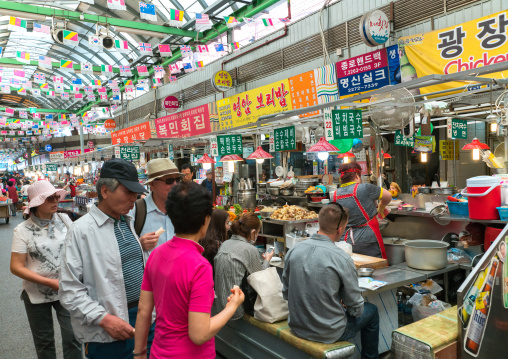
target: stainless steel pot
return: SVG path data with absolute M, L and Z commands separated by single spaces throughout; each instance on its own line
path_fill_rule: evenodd
M 431 189 L 432 194 L 443 194 L 443 188 L 437 187 Z
M 429 187 L 419 187 L 418 190 L 419 193 L 422 194 L 430 194 L 431 192 L 431 188 Z
M 441 188 L 443 196 L 444 195 L 452 195 L 456 193 L 457 192 L 455 188 L 453 187 L 444 187 L 442 188 Z
M 396 264 L 405 262 L 405 247 L 404 245 L 408 240 L 396 237 L 386 237 L 388 238 L 383 238 L 383 240 L 387 257 L 388 263 L 390 266 Z
M 292 189 L 280 189 L 280 195 L 285 196 L 292 196 L 294 192 L 294 190 Z
M 251 189 L 247 189 L 249 190 L 239 190 L 238 193 L 238 204 L 244 208 L 254 209 L 256 206 L 256 194 L 255 190 Z
M 280 194 L 280 188 L 278 187 L 270 187 L 267 189 L 270 195 L 275 196 L 279 196 Z
M 412 268 L 424 270 L 438 270 L 446 267 L 447 263 L 447 250 L 450 245 L 447 243 L 435 240 L 419 239 L 414 240 L 410 240 L 405 243 L 405 257 L 407 265 Z

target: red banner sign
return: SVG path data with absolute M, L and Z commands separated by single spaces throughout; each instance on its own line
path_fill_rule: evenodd
M 111 133 L 112 143 L 113 145 L 118 144 L 125 144 L 132 143 L 138 140 L 146 140 L 151 138 L 150 122 L 145 122 L 138 125 L 133 126 L 117 131 Z
M 64 157 L 64 159 L 70 158 L 74 158 L 81 154 L 81 150 L 77 149 L 79 150 L 75 150 L 63 151 Z M 84 148 L 84 153 L 90 152 L 94 150 L 92 149 L 86 148 L 85 150 Z
M 155 119 L 155 124 L 158 138 L 179 138 L 192 136 L 206 134 L 211 132 L 210 121 L 209 108 L 208 104 L 159 118 Z

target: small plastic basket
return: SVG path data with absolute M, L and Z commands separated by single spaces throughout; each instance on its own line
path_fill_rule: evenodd
M 460 215 L 465 216 L 469 216 L 469 213 L 468 202 L 454 202 L 449 201 L 445 202 L 447 203 L 449 210 L 450 214 Z
M 508 220 L 508 207 L 497 207 L 499 214 L 501 220 Z

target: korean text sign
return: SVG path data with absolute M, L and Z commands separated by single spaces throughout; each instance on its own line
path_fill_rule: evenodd
M 139 146 L 123 146 L 119 148 L 120 150 L 120 158 L 127 160 L 134 161 L 138 161 L 140 158 L 140 150 Z
M 455 154 L 455 159 L 459 161 L 459 141 L 447 140 L 440 140 L 439 143 L 439 147 L 440 159 L 443 160 L 453 160 Z
M 151 138 L 150 124 L 148 121 L 143 123 L 133 126 L 117 131 L 111 133 L 112 143 L 113 145 L 118 144 L 126 144 L 135 142 L 137 140 L 146 140 Z
M 48 172 L 53 171 L 53 172 L 57 171 L 58 165 L 56 164 L 46 164 L 46 171 Z
M 457 139 L 467 139 L 467 121 L 463 120 L 455 119 L 447 119 L 447 128 L 448 138 Z
M 334 140 L 352 138 L 363 138 L 362 114 L 362 110 L 331 110 L 331 116 L 325 116 L 325 129 L 327 138 L 333 138 Z
M 427 33 L 399 38 L 399 47 L 401 51 L 401 70 L 404 82 L 404 66 L 413 68 L 406 73 L 417 73 L 413 76 L 420 77 L 432 74 L 449 74 L 469 70 L 501 62 L 507 61 L 508 29 L 508 10 L 497 13 L 464 23 Z M 422 94 L 464 86 L 464 82 L 448 82 L 443 84 L 420 88 Z M 485 76 L 496 78 L 502 78 L 501 73 L 493 73 Z M 503 76 L 508 77 L 508 71 L 504 71 Z
M 219 156 L 222 156 L 234 154 L 243 155 L 243 144 L 241 135 L 224 135 L 222 136 L 217 136 L 217 142 L 218 146 Z
M 293 109 L 297 109 L 302 108 L 313 106 L 318 104 L 317 90 L 316 87 L 315 70 L 291 77 L 287 80 L 289 80 L 290 89 L 292 100 Z M 299 116 L 302 117 L 308 117 L 310 116 L 319 115 L 319 111 L 314 111 Z
M 395 133 L 394 145 L 397 146 L 410 147 L 414 147 L 414 135 L 410 137 L 407 137 L 403 136 L 400 130 L 396 130 Z
M 381 49 L 338 62 L 336 65 L 337 71 L 339 92 L 340 96 L 344 96 L 366 91 L 374 90 L 390 84 L 386 49 Z
M 274 140 L 273 142 L 275 151 L 287 151 L 296 149 L 295 126 L 289 126 L 281 128 L 274 129 L 273 134 Z
M 205 134 L 211 132 L 210 122 L 209 105 L 206 104 L 201 106 L 155 119 L 155 125 L 158 138 L 181 138 Z
M 217 102 L 219 117 L 220 128 L 221 130 L 240 126 L 253 123 L 261 116 L 277 113 L 293 109 L 289 83 L 287 79 L 280 81 L 238 94 Z

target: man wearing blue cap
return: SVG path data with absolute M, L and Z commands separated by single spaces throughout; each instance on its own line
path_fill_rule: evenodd
M 113 159 L 104 163 L 96 186 L 99 200 L 98 205 L 91 208 L 89 213 L 75 222 L 68 232 L 62 259 L 59 294 L 61 303 L 70 313 L 72 326 L 77 340 L 85 344 L 85 355 L 91 359 L 121 359 L 133 357 L 134 339 L 134 330 L 144 269 L 148 255 L 143 250 L 133 226 L 133 218 L 127 214 L 134 206 L 138 193 L 146 192 L 145 188 L 139 183 L 137 171 L 133 164 L 122 159 Z M 148 353 L 153 337 L 153 324 L 148 343 Z

